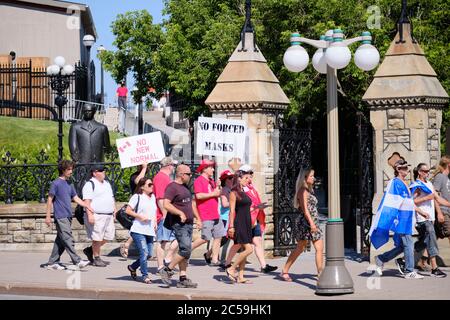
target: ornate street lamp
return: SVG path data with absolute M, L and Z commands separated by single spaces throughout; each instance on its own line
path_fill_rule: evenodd
M 327 74 L 327 124 L 328 146 L 328 160 L 329 212 L 326 230 L 326 265 L 318 280 L 316 294 L 341 294 L 354 292 L 352 279 L 344 264 L 344 242 L 343 221 L 340 217 L 339 150 L 337 83 L 336 70 L 345 68 L 351 60 L 351 53 L 348 46 L 356 42 L 362 42 L 361 46 L 356 50 L 354 57 L 355 64 L 362 70 L 369 71 L 373 69 L 378 65 L 380 57 L 377 49 L 371 45 L 372 38 L 370 32 L 363 32 L 360 37 L 344 40 L 343 33 L 341 29 L 330 30 L 318 40 L 312 40 L 302 37 L 297 33 L 291 34 L 291 46 L 285 53 L 283 59 L 284 64 L 289 71 L 296 72 L 301 72 L 308 66 L 309 57 L 306 51 L 300 44 L 305 43 L 318 48 L 312 59 L 313 67 L 320 73 Z
M 50 83 L 52 90 L 56 92 L 55 103 L 58 108 L 58 161 L 61 161 L 63 157 L 63 121 L 64 123 L 63 114 L 63 106 L 65 106 L 67 102 L 67 98 L 64 96 L 64 92 L 69 88 L 70 84 L 70 77 L 75 70 L 74 66 L 65 64 L 65 58 L 61 56 L 57 56 L 54 60 L 54 64 L 49 66 L 47 69 L 47 73 L 50 77 Z
M 91 76 L 90 61 L 91 63 L 90 52 L 91 48 L 95 43 L 95 37 L 91 35 L 88 34 L 83 37 L 83 44 L 87 49 L 87 97 L 87 101 L 92 102 L 91 83 Z
M 100 58 L 101 72 L 101 103 L 104 104 L 104 74 L 103 63 L 101 59 Z M 97 49 L 98 56 L 99 54 L 100 56 L 102 52 L 106 51 L 106 48 L 102 45 L 100 45 Z

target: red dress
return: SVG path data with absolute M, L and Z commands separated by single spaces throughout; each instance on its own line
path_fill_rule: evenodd
M 248 184 L 245 192 L 250 198 L 252 201 L 251 210 L 252 227 L 253 225 L 254 227 L 257 220 L 260 225 L 262 234 L 263 232 L 264 234 L 265 226 L 265 213 L 263 209 L 252 210 L 262 202 L 258 193 L 254 186 L 252 184 Z

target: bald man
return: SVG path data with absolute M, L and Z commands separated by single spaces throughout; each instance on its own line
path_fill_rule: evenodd
M 167 186 L 164 196 L 164 209 L 168 211 L 164 224 L 166 228 L 174 231 L 175 237 L 179 245 L 178 252 L 167 267 L 160 269 L 159 273 L 164 284 L 170 286 L 171 282 L 170 279 L 174 274 L 173 270 L 178 264 L 180 272 L 180 276 L 177 285 L 178 288 L 196 288 L 198 285 L 187 278 L 187 269 L 188 261 L 190 257 L 192 249 L 192 236 L 194 217 L 200 222 L 200 219 L 195 205 L 192 200 L 191 192 L 187 186 L 192 176 L 190 168 L 185 165 L 179 165 L 176 170 L 176 177 L 174 181 Z

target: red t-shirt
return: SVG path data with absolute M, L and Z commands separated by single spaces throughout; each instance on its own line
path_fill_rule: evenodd
M 154 193 L 157 201 L 164 198 L 165 191 L 167 187 L 171 182 L 171 181 L 170 177 L 166 174 L 160 171 L 156 175 L 153 180 L 153 183 Z M 163 216 L 163 214 L 160 209 L 158 204 L 157 207 L 157 223 L 159 223 Z
M 202 221 L 215 220 L 220 218 L 219 214 L 218 203 L 218 197 L 216 198 L 211 198 L 203 200 L 196 199 L 196 202 L 199 214 Z M 213 192 L 216 187 L 216 183 L 211 178 L 209 180 L 202 176 L 199 176 L 194 183 L 194 190 L 195 194 L 202 193 L 209 193 Z
M 117 90 L 118 96 L 121 97 L 126 97 L 128 92 L 128 89 L 125 87 L 119 87 Z

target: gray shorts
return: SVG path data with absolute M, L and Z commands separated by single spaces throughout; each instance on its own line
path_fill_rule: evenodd
M 222 222 L 221 219 L 215 219 L 217 220 L 212 220 L 202 221 L 202 231 L 201 238 L 204 240 L 208 241 L 212 239 L 212 238 L 217 239 L 222 238 L 224 234 L 224 227 Z

